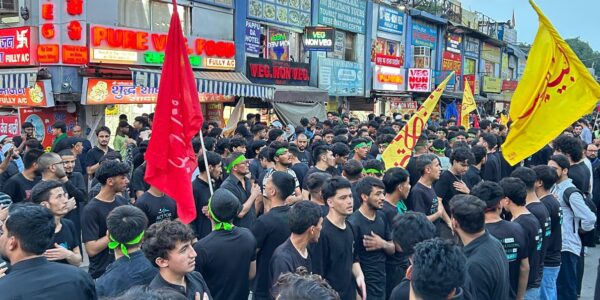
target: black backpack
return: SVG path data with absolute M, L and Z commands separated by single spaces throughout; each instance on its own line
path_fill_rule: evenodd
M 572 210 L 569 199 L 572 193 L 577 193 L 581 194 L 587 207 L 588 207 L 595 216 L 597 212 L 597 207 L 587 194 L 588 193 L 584 193 L 575 187 L 569 187 L 564 191 L 563 195 L 563 199 L 566 205 Z M 583 231 L 580 226 L 579 235 L 582 242 L 582 246 L 591 247 L 595 247 L 595 235 L 596 237 L 595 228 L 590 231 Z

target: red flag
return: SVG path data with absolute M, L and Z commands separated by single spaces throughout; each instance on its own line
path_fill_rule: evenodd
M 176 201 L 178 218 L 185 223 L 189 223 L 196 218 L 196 212 L 192 189 L 191 175 L 197 166 L 196 159 L 191 140 L 200 130 L 203 120 L 194 78 L 187 53 L 187 46 L 182 31 L 180 19 L 178 15 L 176 1 L 173 0 L 173 14 L 171 18 L 159 90 L 152 129 L 152 137 L 149 143 L 145 157 L 147 164 L 145 176 L 146 182 L 164 192 Z

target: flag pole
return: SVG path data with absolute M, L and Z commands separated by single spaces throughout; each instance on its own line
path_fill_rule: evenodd
M 205 146 L 203 134 L 202 129 L 201 129 L 199 133 L 200 133 L 200 138 L 202 150 L 203 161 L 204 161 L 209 187 L 210 192 L 211 196 L 212 196 L 214 192 L 210 173 L 209 168 L 209 166 L 206 153 L 207 153 L 206 147 Z

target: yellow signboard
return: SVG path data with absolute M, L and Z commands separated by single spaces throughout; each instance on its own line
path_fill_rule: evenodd
M 490 93 L 500 93 L 501 91 L 502 86 L 502 82 L 501 78 L 489 76 L 483 76 L 483 86 L 482 88 L 483 92 Z

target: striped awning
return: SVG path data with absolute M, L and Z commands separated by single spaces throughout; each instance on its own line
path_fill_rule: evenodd
M 198 72 L 193 72 L 195 78 L 197 89 L 200 93 L 209 93 L 229 96 L 233 96 L 257 98 L 261 98 L 265 100 L 272 100 L 275 93 L 275 88 L 271 86 L 261 85 L 252 83 L 242 74 L 238 72 L 207 72 L 202 71 Z M 161 70 L 151 69 L 129 68 L 132 72 L 132 77 L 133 83 L 137 86 L 153 87 L 156 88 L 160 85 Z
M 38 69 L 36 68 L 18 68 L 13 69 L 4 69 L 0 70 L 0 89 L 22 89 L 34 86 L 37 79 L 37 75 Z

